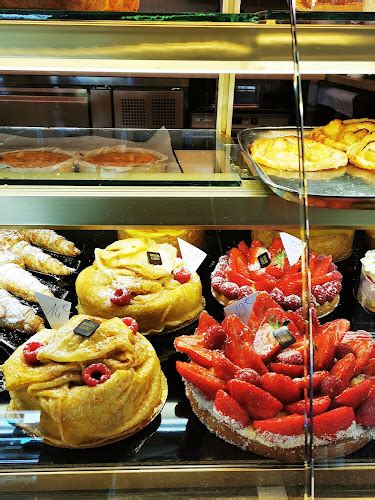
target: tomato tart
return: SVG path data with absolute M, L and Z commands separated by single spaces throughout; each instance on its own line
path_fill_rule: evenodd
M 351 332 L 348 320 L 338 319 L 322 325 L 315 319 L 313 329 L 314 353 L 314 367 L 311 381 L 305 362 L 305 346 L 308 342 L 304 337 L 306 323 L 298 313 L 284 311 L 266 292 L 261 292 L 257 297 L 247 326 L 234 316 L 227 316 L 221 324 L 205 312 L 201 314 L 199 324 L 193 336 L 182 336 L 175 339 L 176 350 L 188 355 L 192 362 L 177 361 L 177 370 L 185 382 L 186 393 L 194 412 L 206 427 L 222 439 L 247 451 L 285 461 L 300 461 L 304 459 L 306 432 L 312 410 L 314 433 L 313 450 L 316 459 L 344 456 L 361 448 L 372 440 L 375 429 L 375 350 L 371 335 L 365 331 Z M 313 397 L 310 404 L 306 396 L 312 382 Z
M 302 282 L 301 259 L 294 265 L 290 266 L 281 238 L 274 238 L 267 249 L 260 240 L 253 240 L 249 248 L 243 240 L 237 247 L 232 248 L 228 253 L 220 258 L 211 276 L 211 287 L 213 295 L 222 305 L 226 306 L 257 291 L 267 291 L 278 304 L 287 310 L 296 310 L 302 307 Z M 312 298 L 319 318 L 328 314 L 338 305 L 342 286 L 342 276 L 333 262 L 331 256 L 317 255 L 313 254 L 310 258 L 310 266 L 312 281 Z

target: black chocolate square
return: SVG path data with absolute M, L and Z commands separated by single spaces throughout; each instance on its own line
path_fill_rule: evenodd
M 284 348 L 288 347 L 296 342 L 296 338 L 291 333 L 286 325 L 283 325 L 283 326 L 274 331 L 273 334 L 275 338 L 282 348 Z
M 162 265 L 162 261 L 160 253 L 156 252 L 149 252 L 148 250 L 147 254 L 148 260 L 150 264 L 155 265 Z
M 259 263 L 262 268 L 267 267 L 270 263 L 271 261 L 267 252 L 265 252 L 263 253 L 257 257 Z
M 82 336 L 86 337 L 90 337 L 96 330 L 100 325 L 100 323 L 95 322 L 91 320 L 85 319 L 74 328 L 73 332 Z

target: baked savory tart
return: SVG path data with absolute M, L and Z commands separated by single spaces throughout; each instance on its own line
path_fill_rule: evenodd
M 267 291 L 280 306 L 287 310 L 297 310 L 302 307 L 302 280 L 301 259 L 294 265 L 290 266 L 284 247 L 280 238 L 274 238 L 268 249 L 260 240 L 253 240 L 249 248 L 243 240 L 238 246 L 233 248 L 225 255 L 220 258 L 211 276 L 211 287 L 213 295 L 222 305 L 226 306 L 257 291 Z M 312 254 L 310 258 L 310 265 L 312 288 L 312 299 L 315 305 L 318 317 L 323 317 L 332 311 L 339 304 L 339 297 L 342 287 L 342 276 L 330 256 Z
M 366 118 L 360 119 L 341 120 L 337 119 L 330 121 L 327 125 L 313 129 L 309 134 L 309 138 L 320 142 L 330 147 L 343 151 L 347 151 L 350 146 L 362 139 L 372 132 L 375 132 L 375 120 Z
M 168 244 L 159 244 L 152 240 L 127 239 L 115 242 L 104 249 L 95 249 L 95 262 L 79 274 L 76 283 L 78 302 L 77 310 L 81 313 L 95 315 L 104 318 L 131 316 L 136 320 L 142 333 L 148 334 L 175 329 L 197 318 L 203 307 L 202 288 L 199 276 L 195 273 L 190 273 L 184 266 L 182 260 L 177 257 L 177 248 Z
M 344 260 L 352 254 L 353 241 L 355 233 L 355 230 L 340 229 L 326 229 L 320 230 L 310 229 L 309 245 L 312 252 L 318 255 L 330 255 L 334 262 Z M 273 239 L 278 237 L 280 230 L 261 229 L 251 230 L 252 239 L 261 241 L 265 247 L 269 247 L 271 244 Z M 288 230 L 287 232 L 292 235 L 299 238 L 300 234 L 300 230 Z
M 258 163 L 277 170 L 294 171 L 299 171 L 300 156 L 299 151 L 299 141 L 297 136 L 285 136 L 274 138 L 263 138 L 257 139 L 250 145 L 250 152 L 253 159 Z M 305 169 L 307 172 L 334 169 L 344 166 L 349 162 L 345 153 L 332 148 L 311 139 L 304 139 L 304 163 Z
M 125 172 L 136 168 L 138 172 L 142 168 L 147 171 L 156 172 L 163 172 L 165 169 L 165 164 L 167 156 L 156 151 L 143 148 L 132 148 L 122 145 L 112 147 L 104 147 L 87 152 L 82 155 L 78 162 L 79 166 L 84 169 L 102 169 L 106 171 Z
M 368 134 L 363 138 L 357 142 L 350 146 L 347 152 L 350 163 L 362 169 L 373 171 L 375 171 L 375 131 Z
M 118 318 L 105 321 L 97 318 L 77 315 L 57 330 L 43 329 L 18 348 L 3 365 L 4 376 L 11 400 L 7 410 L 10 418 L 15 413 L 30 410 L 40 410 L 40 422 L 38 426 L 30 428 L 25 424 L 19 424 L 28 433 L 43 436 L 45 443 L 58 447 L 85 448 L 101 446 L 128 437 L 146 426 L 161 410 L 167 397 L 167 384 L 154 349 L 148 340 Z
M 169 228 L 165 227 L 165 228 L 150 229 L 144 228 L 118 230 L 118 238 L 121 239 L 135 238 L 142 239 L 152 239 L 158 243 L 167 243 L 173 245 L 179 250 L 178 239 L 179 238 L 199 248 L 203 248 L 204 244 L 204 238 L 205 232 L 203 230 L 180 228 Z
M 198 328 L 193 336 L 183 336 L 175 339 L 175 349 L 188 355 L 192 362 L 177 361 L 177 370 L 185 382 L 186 394 L 196 415 L 209 430 L 224 440 L 245 450 L 264 456 L 286 461 L 303 461 L 305 454 L 305 430 L 310 412 L 308 400 L 304 400 L 304 390 L 309 388 L 309 377 L 304 375 L 305 343 L 304 337 L 306 325 L 302 317 L 293 312 L 285 312 L 265 292 L 261 292 L 256 299 L 247 327 L 235 316 L 227 316 L 221 325 L 205 312 L 201 314 Z M 375 389 L 373 378 L 375 365 L 374 344 L 370 334 L 363 331 L 349 333 L 350 323 L 346 320 L 340 319 L 321 325 L 315 321 L 313 328 L 314 356 L 314 373 L 312 377 L 314 396 L 312 401 L 314 434 L 313 451 L 316 460 L 348 455 L 372 441 L 375 429 Z
M 37 149 L 28 149 L 4 152 L 0 153 L 0 166 L 3 168 L 8 168 L 14 171 L 24 172 L 27 171 L 37 171 L 35 172 L 51 171 L 63 168 L 68 168 L 72 169 L 75 156 L 75 152 L 64 151 L 58 148 L 41 148 Z

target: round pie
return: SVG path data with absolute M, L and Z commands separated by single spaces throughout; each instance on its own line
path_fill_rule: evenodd
M 42 148 L 38 149 L 27 149 L 0 153 L 0 165 L 4 168 L 8 168 L 14 171 L 44 171 L 55 170 L 64 167 L 73 167 L 75 153 L 62 150 L 58 148 Z

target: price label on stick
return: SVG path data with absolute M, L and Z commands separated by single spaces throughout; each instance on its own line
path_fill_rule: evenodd
M 198 248 L 191 244 L 179 238 L 177 238 L 182 258 L 186 266 L 190 272 L 194 273 L 199 267 L 205 258 L 206 258 L 207 254 Z
M 224 308 L 224 313 L 226 316 L 233 315 L 237 316 L 244 324 L 247 324 L 257 296 L 259 294 L 255 291 L 254 293 L 235 302 L 229 305 Z
M 304 246 L 304 242 L 298 238 L 295 237 L 289 234 L 284 232 L 280 232 L 280 237 L 282 241 L 289 263 L 292 266 L 297 263 L 301 256 Z
M 67 301 L 53 297 L 49 296 L 36 292 L 35 295 L 49 323 L 52 328 L 59 328 L 68 321 L 70 313 L 71 307 L 71 303 Z

